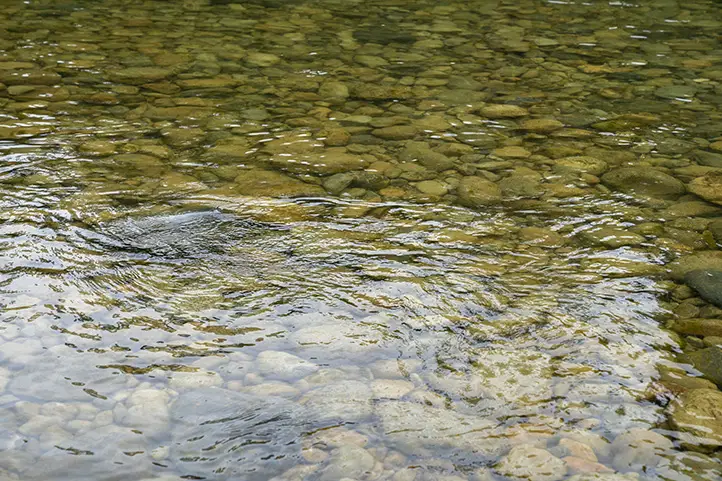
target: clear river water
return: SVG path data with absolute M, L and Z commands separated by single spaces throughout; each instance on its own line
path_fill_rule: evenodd
M 346 0 L 0 0 L 0 481 L 375 481 L 713 481 L 722 477 L 722 5 L 716 1 Z

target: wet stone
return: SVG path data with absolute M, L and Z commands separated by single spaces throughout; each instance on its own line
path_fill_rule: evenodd
M 521 158 L 521 159 L 530 157 L 532 155 L 530 151 L 520 146 L 508 146 L 495 149 L 490 153 L 496 157 L 505 158 Z
M 710 347 L 688 353 L 683 356 L 683 359 L 689 362 L 707 378 L 714 382 L 722 388 L 722 349 L 718 347 Z
M 523 129 L 532 132 L 540 133 L 544 134 L 553 132 L 558 130 L 564 127 L 563 123 L 555 119 L 531 119 L 523 121 L 519 126 Z
M 495 105 L 487 105 L 480 110 L 481 115 L 491 119 L 518 118 L 528 116 L 529 114 L 528 110 L 522 107 L 514 105 L 504 105 L 499 104 Z
M 719 307 L 722 307 L 722 270 L 696 270 L 687 273 L 684 278 L 685 283 L 691 287 L 705 300 Z
M 700 197 L 705 200 L 713 203 L 722 205 L 722 172 L 712 172 L 694 179 L 687 186 L 690 192 Z
M 166 78 L 172 75 L 172 70 L 158 67 L 133 67 L 128 69 L 113 70 L 108 72 L 109 79 L 114 82 L 132 85 L 141 85 L 145 83 L 157 82 Z
M 722 392 L 709 389 L 695 389 L 684 393 L 674 400 L 670 409 L 670 422 L 674 428 L 688 435 L 681 439 L 685 442 L 693 443 L 697 446 L 712 450 L 722 445 Z
M 572 157 L 567 157 L 556 160 L 552 170 L 558 173 L 588 173 L 594 175 L 599 175 L 605 172 L 608 167 L 605 161 L 593 157 L 583 156 L 574 156 Z
M 472 176 L 468 176 L 461 179 L 457 188 L 457 194 L 459 198 L 459 203 L 469 207 L 477 207 L 491 205 L 501 201 L 501 190 L 498 185 L 481 177 Z
M 650 168 L 632 167 L 625 167 L 610 171 L 601 177 L 602 182 L 613 190 L 625 193 L 664 199 L 676 198 L 685 193 L 686 189 L 682 182 L 667 174 Z
M 529 445 L 521 445 L 514 448 L 493 467 L 500 474 L 515 479 L 549 481 L 557 481 L 563 479 L 567 473 L 567 468 L 564 462 L 560 459 L 554 456 L 548 451 Z
M 373 135 L 388 140 L 402 140 L 414 138 L 417 133 L 416 127 L 408 126 L 399 125 L 401 126 L 393 126 L 376 129 L 372 131 Z

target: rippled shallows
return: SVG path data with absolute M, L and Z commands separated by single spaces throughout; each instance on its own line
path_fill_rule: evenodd
M 714 481 L 722 475 L 722 8 L 720 2 L 660 0 L 630 2 L 337 0 L 3 0 L 0 10 L 0 481 L 565 481 Z

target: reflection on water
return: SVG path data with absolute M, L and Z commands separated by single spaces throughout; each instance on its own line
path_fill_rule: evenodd
M 341 480 L 440 481 L 539 480 L 714 480 L 720 475 L 722 330 L 718 244 L 722 242 L 720 104 L 719 6 L 712 2 L 651 1 L 646 3 L 318 1 L 66 1 L 3 2 L 0 21 L 0 480 Z

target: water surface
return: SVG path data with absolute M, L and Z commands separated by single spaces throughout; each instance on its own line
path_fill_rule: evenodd
M 720 345 L 715 334 L 666 329 L 676 321 L 693 318 L 722 323 L 722 311 L 668 273 L 670 262 L 698 251 L 718 250 L 722 159 L 720 5 L 710 1 L 577 2 L 237 1 L 5 1 L 0 19 L 0 480 L 394 480 L 713 480 L 719 477 L 722 414 L 711 409 L 699 428 L 682 426 L 673 413 L 690 392 L 719 398 L 714 376 L 680 356 Z

